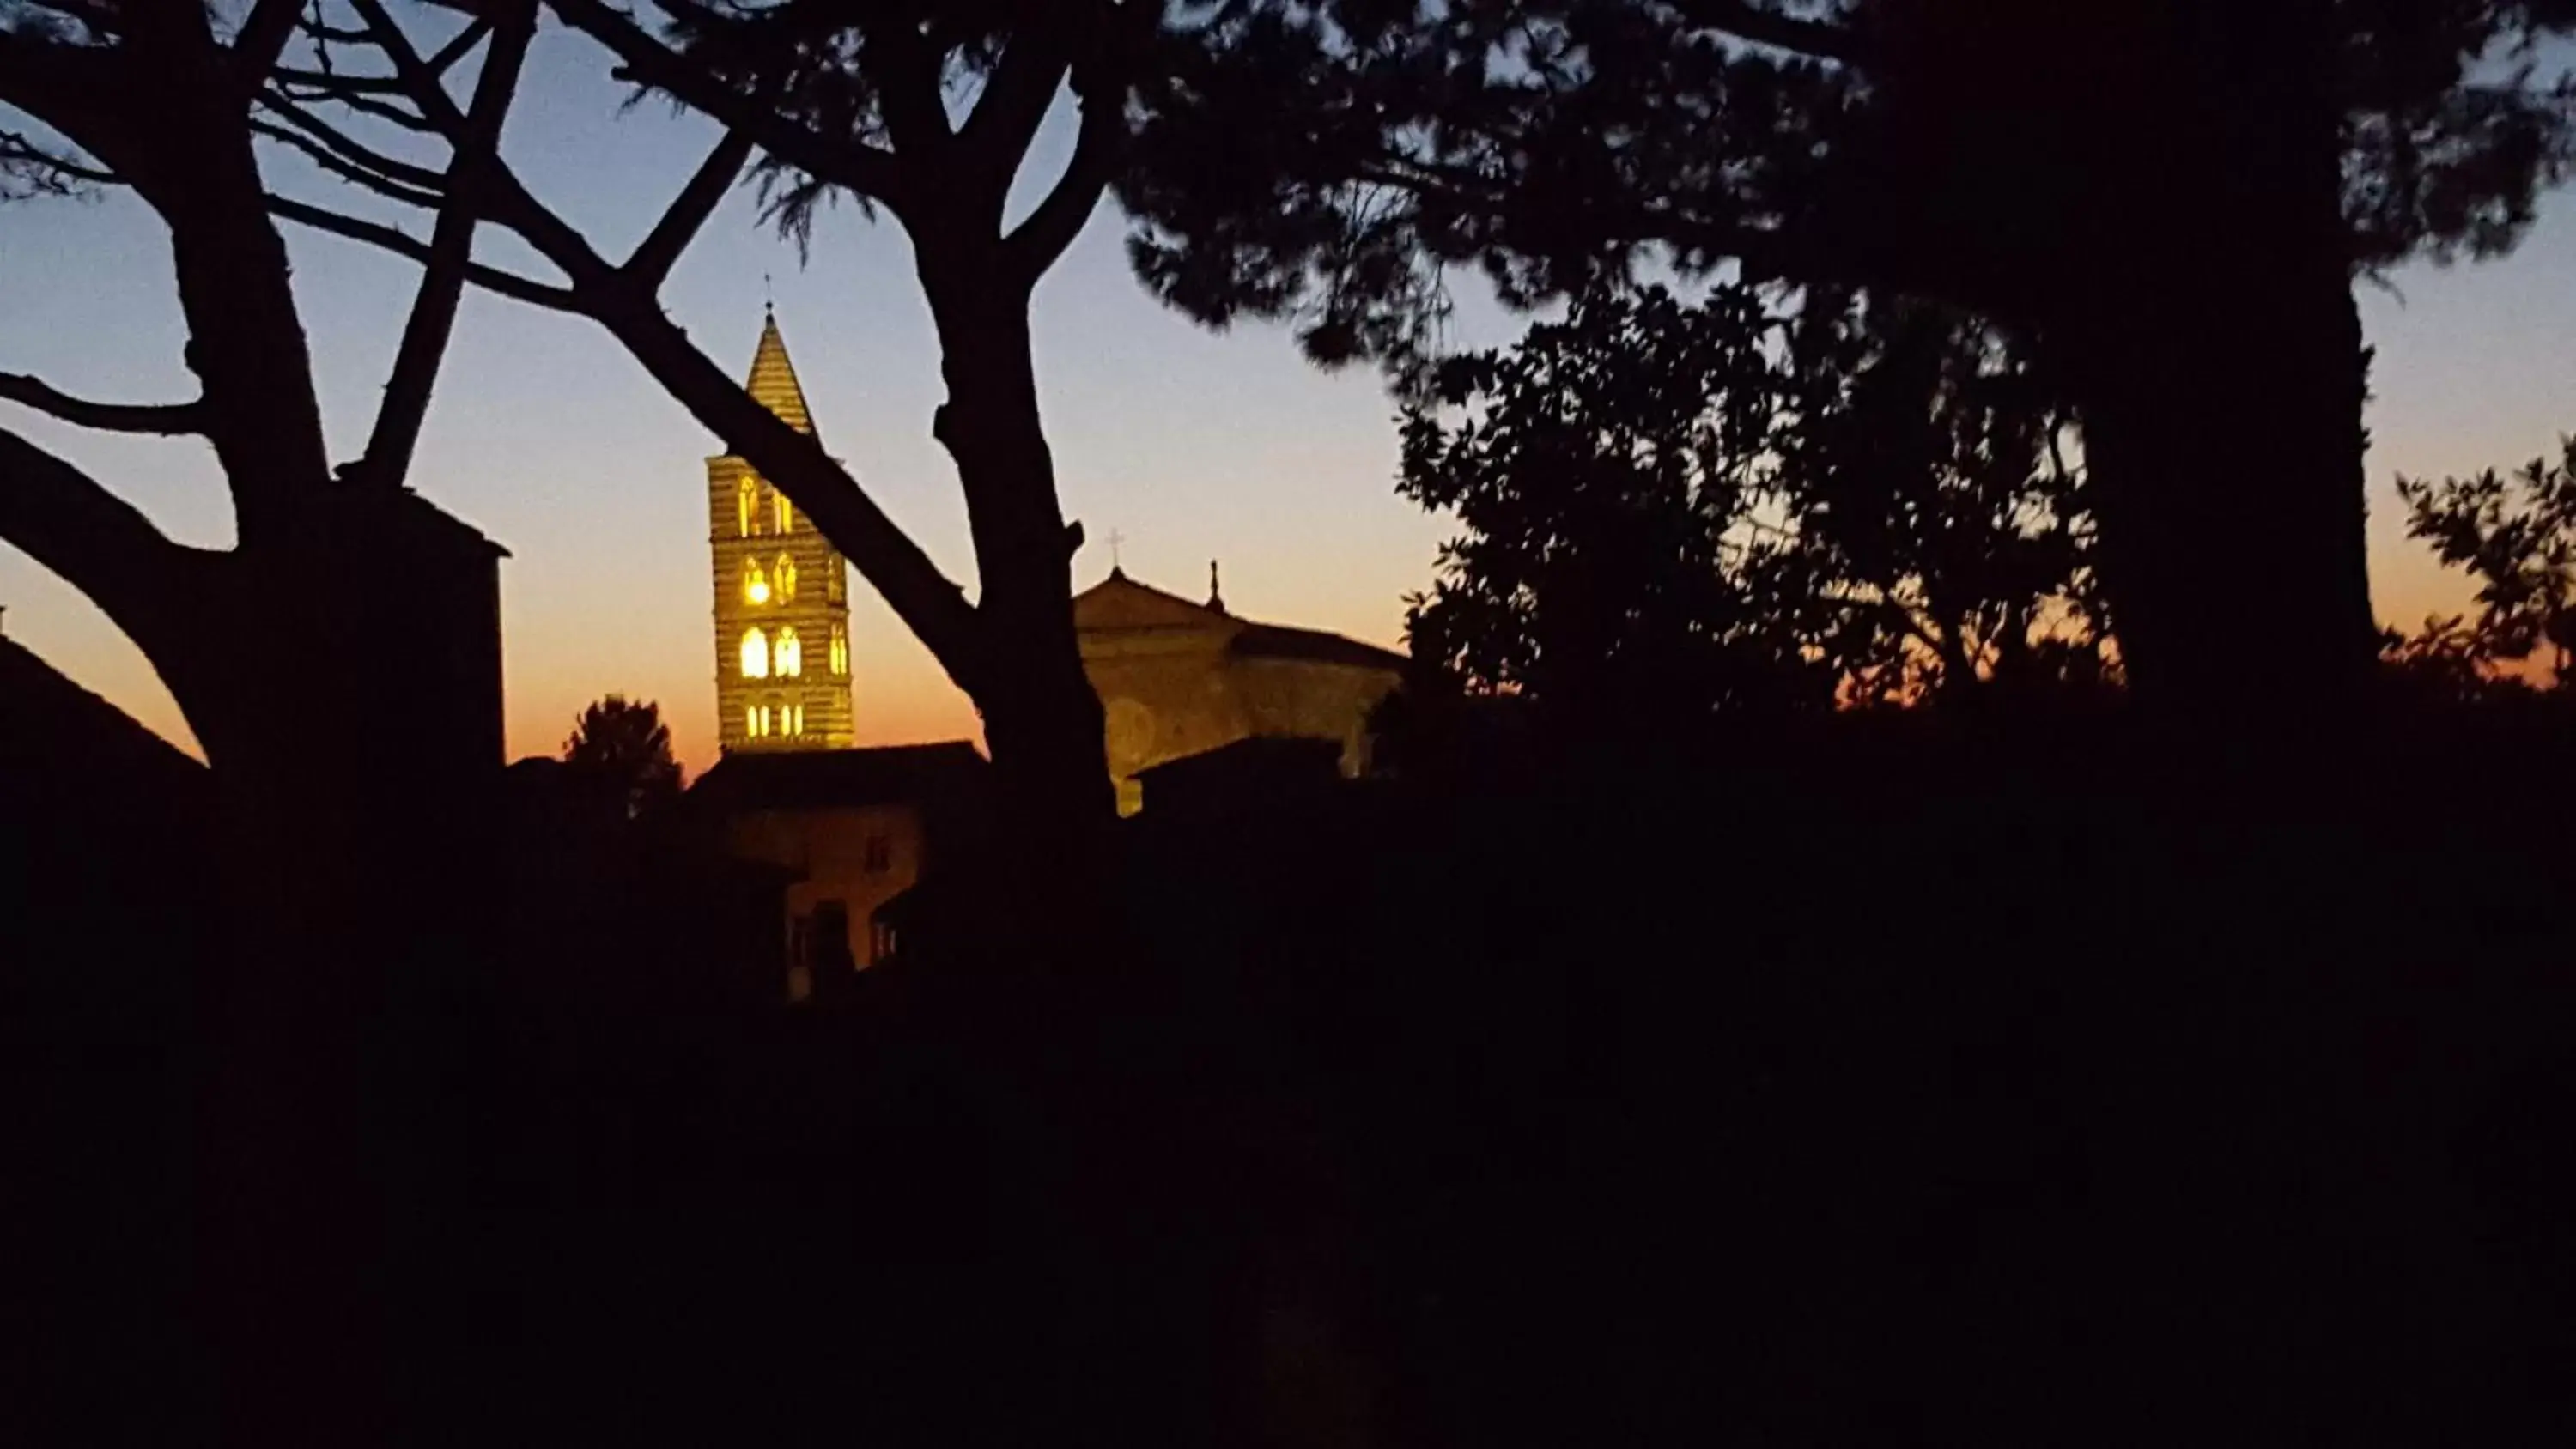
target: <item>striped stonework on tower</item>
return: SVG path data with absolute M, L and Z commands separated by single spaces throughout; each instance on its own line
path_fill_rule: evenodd
M 845 561 L 809 520 L 737 456 L 707 459 L 715 655 L 721 748 L 727 751 L 847 749 L 854 741 Z M 773 315 L 766 316 L 746 385 L 750 395 L 800 432 L 815 433 L 809 408 Z

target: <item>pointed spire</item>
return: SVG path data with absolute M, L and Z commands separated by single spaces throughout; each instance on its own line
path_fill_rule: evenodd
M 749 395 L 800 432 L 814 433 L 814 427 L 798 377 L 789 358 L 772 309 L 764 305 L 764 322 L 746 384 Z
M 1227 610 L 1222 597 L 1219 576 L 1218 561 L 1213 559 L 1210 562 L 1210 592 L 1206 607 L 1222 615 Z

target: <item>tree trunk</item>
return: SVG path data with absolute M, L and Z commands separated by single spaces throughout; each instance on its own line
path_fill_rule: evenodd
M 1071 611 L 1072 537 L 1062 513 L 1036 395 L 1025 289 L 1010 284 L 1000 261 L 936 256 L 936 244 L 925 240 L 922 276 L 936 322 L 948 395 L 933 429 L 958 466 L 977 557 L 985 673 L 972 689 L 1009 809 L 1027 824 L 1081 830 L 1114 817 L 1115 799 L 1106 768 L 1102 709 L 1082 667 Z
M 1887 5 L 1878 118 L 1809 224 L 1835 267 L 1871 285 L 1946 297 L 2035 331 L 2078 405 L 2100 525 L 2102 571 L 2122 658 L 2140 704 L 2235 731 L 2257 718 L 2330 718 L 2356 695 L 2376 654 L 2363 540 L 2363 355 L 2343 220 L 2334 0 L 1999 0 L 1987 6 Z
M 2259 713 L 2302 718 L 2350 705 L 2365 679 L 2375 647 L 2363 532 L 2362 348 L 2348 285 L 2337 257 L 2323 275 L 2285 286 L 2278 275 L 2232 278 L 2136 334 L 2122 356 L 2096 359 L 2085 407 L 2087 449 L 2100 501 L 2104 575 L 2125 667 L 2143 703 L 2201 714 Z
M 2053 328 L 2077 389 L 2099 502 L 2105 578 L 2124 662 L 2142 704 L 2240 728 L 2264 719 L 2301 726 L 2346 712 L 2365 685 L 2377 644 L 2366 573 L 2363 421 L 2366 363 L 2341 211 L 2339 130 L 2328 81 L 2325 8 L 2287 0 L 2173 28 L 2191 84 L 2179 97 L 2141 96 L 2110 151 L 2135 191 L 2118 227 L 2099 227 L 2103 264 Z

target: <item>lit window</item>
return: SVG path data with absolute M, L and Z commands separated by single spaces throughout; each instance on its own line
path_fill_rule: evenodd
M 744 634 L 740 648 L 740 667 L 744 678 L 765 678 L 770 670 L 767 640 L 762 630 L 754 628 Z
M 746 560 L 744 578 L 743 593 L 746 604 L 759 605 L 767 603 L 771 596 L 771 587 L 767 577 L 756 560 Z
M 792 505 L 786 496 L 773 490 L 772 499 L 774 506 L 776 532 L 782 534 L 793 532 L 794 520 Z
M 848 674 L 849 660 L 848 643 L 844 626 L 832 625 L 829 646 L 830 671 L 835 677 Z
M 747 476 L 739 482 L 737 493 L 738 527 L 740 535 L 747 537 L 754 533 L 757 520 L 756 484 Z
M 796 597 L 797 573 L 793 559 L 789 555 L 782 553 L 777 558 L 774 569 L 777 595 L 781 603 L 792 603 Z
M 791 626 L 781 628 L 778 632 L 774 649 L 774 672 L 778 677 L 793 678 L 801 675 L 801 642 L 796 630 Z
M 754 738 L 764 737 L 768 732 L 769 720 L 769 712 L 766 706 L 748 706 L 746 710 L 745 726 L 747 735 Z
M 793 737 L 801 737 L 804 733 L 804 717 L 802 703 L 789 703 L 780 706 L 781 734 Z

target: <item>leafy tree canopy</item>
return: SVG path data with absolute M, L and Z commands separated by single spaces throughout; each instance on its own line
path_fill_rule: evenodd
M 2199 20 L 2267 42 L 2269 5 L 2211 7 L 2132 0 L 2073 6 L 2038 0 L 1950 6 L 1929 0 L 1444 0 L 1242 0 L 1227 5 L 1143 100 L 1144 123 L 1121 195 L 1137 223 L 1130 245 L 1139 275 L 1170 304 L 1211 324 L 1242 316 L 1294 318 L 1312 356 L 1409 355 L 1440 308 L 1446 267 L 1479 264 L 1508 303 L 1563 295 L 1650 247 L 1692 272 L 1739 258 L 1751 273 L 1893 286 L 2010 316 L 2029 253 L 2140 220 L 2136 178 L 2102 162 L 2175 143 L 2190 120 L 2167 92 L 2144 96 L 2103 84 L 2105 61 L 2144 27 Z M 2569 0 L 2319 0 L 2332 96 L 2341 114 L 2352 263 L 2373 270 L 2418 254 L 2492 256 L 2519 240 L 2540 189 L 2564 177 L 2576 139 L 2576 89 L 2539 42 L 2576 24 Z M 2105 108 L 2150 100 L 2177 113 L 2121 116 Z
M 570 771 L 623 802 L 625 818 L 636 819 L 678 798 L 682 772 L 672 753 L 668 727 L 661 721 L 655 701 L 633 702 L 612 693 L 583 709 L 564 745 L 563 758 Z
M 2492 469 L 2438 482 L 2400 476 L 2396 487 L 2408 510 L 2408 535 L 2430 542 L 2444 565 L 2465 571 L 2476 584 L 2476 615 L 2429 619 L 2420 635 L 2390 639 L 2389 656 L 2404 669 L 2454 680 L 2454 693 L 2475 695 L 2504 679 L 2502 667 L 2543 664 L 2560 690 L 2576 688 L 2576 434 L 2562 440 L 2563 456 L 2557 463 L 2537 457 L 2509 476 Z
M 1539 324 L 1514 348 L 1450 359 L 1405 421 L 1401 492 L 1457 516 L 1462 532 L 1442 550 L 1437 588 L 1414 600 L 1408 620 L 1414 651 L 1479 689 L 1525 696 L 1577 730 L 1665 729 L 1720 709 L 1818 709 L 1837 701 L 1969 700 L 1991 683 L 2105 675 L 2104 634 L 2092 591 L 2080 470 L 2066 462 L 2063 413 L 1999 335 L 1950 311 L 1817 291 L 1800 298 L 1730 283 L 1693 305 L 1657 288 L 1587 290 L 1562 322 Z

